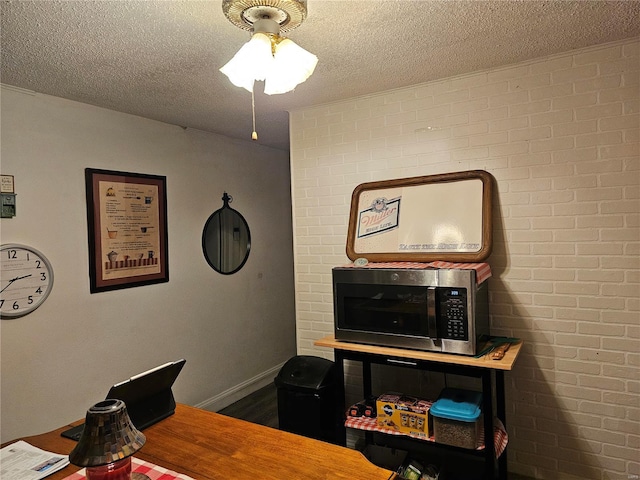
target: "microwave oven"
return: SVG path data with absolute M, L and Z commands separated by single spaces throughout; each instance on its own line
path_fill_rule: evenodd
M 477 284 L 475 269 L 435 268 L 423 269 L 336 267 L 332 269 L 333 284 L 335 339 L 351 342 L 466 355 L 475 355 L 489 333 L 489 321 L 487 281 Z

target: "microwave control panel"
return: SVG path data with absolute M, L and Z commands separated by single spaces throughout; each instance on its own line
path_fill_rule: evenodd
M 469 337 L 468 328 L 467 295 L 467 288 L 460 288 L 440 287 L 437 289 L 438 327 L 438 337 L 445 339 L 462 340 L 467 341 Z

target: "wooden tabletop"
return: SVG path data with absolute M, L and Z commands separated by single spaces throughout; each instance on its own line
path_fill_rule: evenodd
M 522 346 L 522 340 L 510 345 L 504 356 L 501 360 L 493 360 L 489 355 L 485 355 L 479 358 L 469 356 L 417 350 L 378 346 L 348 342 L 336 340 L 334 336 L 331 335 L 315 341 L 313 345 L 324 347 L 328 347 L 334 349 L 394 357 L 453 364 L 500 370 L 511 370 L 520 351 Z
M 358 451 L 184 405 L 178 404 L 175 414 L 144 430 L 147 440 L 142 449 L 134 455 L 138 458 L 199 480 L 229 479 L 240 480 L 281 480 L 285 479 L 326 480 L 387 480 L 396 478 L 393 472 L 373 465 Z M 67 454 L 77 445 L 74 441 L 61 437 L 60 433 L 70 427 L 65 426 L 51 432 L 22 439 L 34 446 L 60 454 Z M 47 478 L 51 480 L 61 480 L 80 469 L 71 465 Z

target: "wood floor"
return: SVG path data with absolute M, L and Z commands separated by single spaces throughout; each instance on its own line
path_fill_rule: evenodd
M 277 395 L 277 390 L 275 384 L 271 384 L 265 387 L 219 411 L 218 413 L 232 417 L 267 426 L 278 429 Z

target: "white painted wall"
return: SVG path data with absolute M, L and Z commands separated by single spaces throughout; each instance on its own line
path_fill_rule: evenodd
M 44 432 L 84 416 L 87 408 L 104 398 L 110 385 L 154 366 L 183 357 L 188 361 L 173 390 L 179 403 L 220 408 L 239 392 L 272 380 L 281 364 L 296 353 L 294 308 L 289 160 L 288 152 L 262 147 L 253 143 L 182 128 L 58 98 L 3 87 L 1 91 L 1 173 L 14 175 L 17 198 L 17 217 L 0 221 L 1 243 L 23 243 L 41 250 L 53 264 L 55 280 L 51 296 L 36 312 L 16 320 L 1 320 L 1 426 L 3 442 L 21 436 Z M 94 294 L 89 293 L 88 257 L 84 169 L 88 167 L 167 176 L 169 268 L 169 283 Z M 244 269 L 233 275 L 219 275 L 208 266 L 201 252 L 201 233 L 208 216 L 222 206 L 221 196 L 225 190 L 234 198 L 231 206 L 243 214 L 251 228 L 252 250 Z
M 345 247 L 351 192 L 362 182 L 476 169 L 488 170 L 498 180 L 494 212 L 494 252 L 489 259 L 494 276 L 489 281 L 492 333 L 520 337 L 526 344 L 513 372 L 506 374 L 510 471 L 542 479 L 627 479 L 640 476 L 639 450 L 640 446 L 640 275 L 640 217 L 639 100 L 640 46 L 638 38 L 518 64 L 296 111 L 291 114 L 291 160 L 294 215 L 294 243 L 298 353 L 333 357 L 329 350 L 312 346 L 314 340 L 333 333 L 331 267 L 346 263 Z M 419 394 L 427 378 L 419 378 L 413 383 L 387 383 L 381 387 Z M 354 375 L 348 386 L 353 399 L 361 389 Z M 425 215 L 442 205 L 425 206 Z

